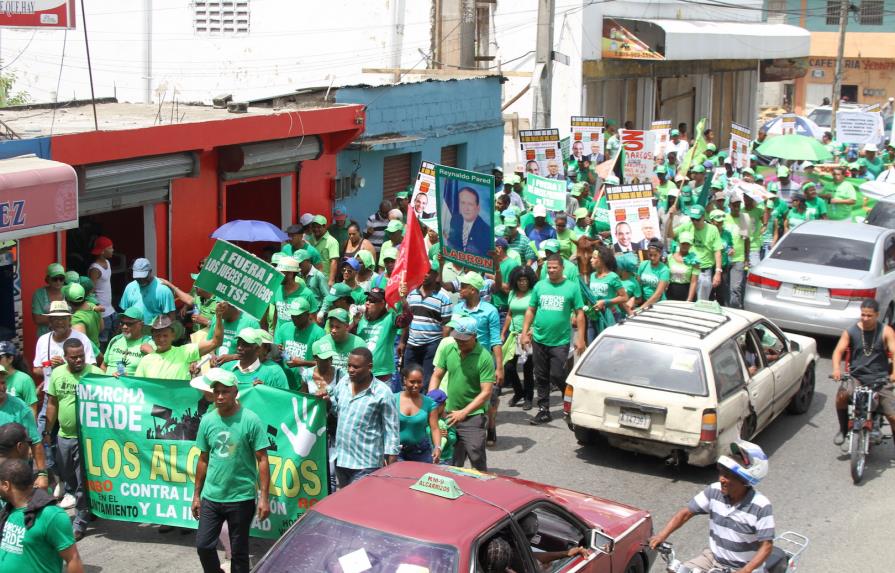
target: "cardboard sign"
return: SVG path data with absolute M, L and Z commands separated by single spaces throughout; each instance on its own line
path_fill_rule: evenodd
M 437 205 L 435 189 L 435 164 L 424 160 L 421 165 L 415 182 L 410 204 L 416 214 L 416 217 L 421 220 L 426 220 L 436 217 Z
M 602 162 L 604 158 L 604 146 L 603 131 L 605 127 L 605 117 L 599 116 L 571 116 L 570 121 L 570 129 L 572 142 L 570 157 L 580 161 L 589 159 L 593 165 Z
M 609 222 L 613 245 L 613 250 L 617 252 L 634 252 L 645 250 L 651 238 L 661 238 L 657 208 L 653 204 L 654 191 L 652 184 L 636 184 L 611 187 L 607 188 L 607 196 L 609 204 L 610 220 Z
M 853 111 L 838 111 L 836 115 L 836 140 L 842 143 L 855 144 L 878 143 L 883 135 L 883 125 L 881 114 L 877 112 Z
M 741 170 L 749 167 L 750 159 L 751 131 L 749 128 L 732 122 L 730 131 L 729 156 L 731 159 L 731 163 L 736 170 Z
M 654 141 L 654 154 L 657 156 L 664 156 L 667 145 L 670 140 L 670 132 L 672 124 L 671 120 L 659 120 L 651 122 L 650 131 Z
M 562 177 L 564 177 L 560 138 L 558 129 L 545 129 L 541 130 L 520 130 L 520 146 L 524 159 L 525 172 L 547 177 L 551 172 L 551 168 Z
M 441 252 L 444 258 L 480 271 L 493 272 L 493 259 L 489 254 L 494 248 L 494 180 L 493 176 L 435 164 L 435 171 L 438 212 L 438 230 L 440 238 Z
M 621 146 L 624 150 L 623 176 L 626 183 L 634 184 L 647 182 L 652 180 L 655 167 L 654 148 L 653 136 L 651 132 L 640 130 L 623 130 L 619 130 Z
M 796 118 L 795 114 L 783 114 L 781 121 L 781 135 L 789 135 L 796 134 Z
M 523 198 L 529 205 L 543 205 L 548 211 L 564 211 L 566 207 L 567 186 L 565 182 L 560 180 L 553 180 L 531 174 L 526 174 L 526 184 L 523 194 Z
M 266 314 L 272 298 L 285 276 L 268 263 L 246 251 L 224 240 L 217 240 L 195 282 L 196 286 L 213 294 L 219 299 L 229 303 L 259 320 Z
M 77 388 L 79 429 L 83 463 L 86 471 L 91 511 L 101 518 L 194 528 L 198 525 L 191 512 L 195 471 L 200 451 L 196 444 L 200 421 L 209 404 L 198 390 L 185 383 L 90 374 L 84 377 Z M 303 512 L 327 495 L 328 474 L 326 439 L 326 407 L 322 400 L 313 396 L 262 385 L 241 387 L 239 400 L 242 407 L 264 416 L 270 468 L 270 516 L 262 522 L 254 521 L 250 535 L 275 539 L 280 537 Z M 208 446 L 227 452 L 236 446 L 220 433 Z

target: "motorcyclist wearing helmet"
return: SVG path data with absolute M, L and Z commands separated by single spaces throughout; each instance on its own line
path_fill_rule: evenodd
M 687 506 L 676 513 L 662 530 L 649 541 L 649 546 L 654 549 L 695 515 L 706 513 L 709 517 L 710 547 L 704 550 L 702 554 L 685 563 L 686 567 L 708 570 L 714 567 L 726 567 L 738 573 L 765 573 L 764 563 L 771 554 L 775 535 L 775 525 L 771 502 L 754 488 L 768 474 L 768 458 L 759 446 L 744 440 L 738 440 L 730 445 L 730 455 L 721 456 L 718 461 L 719 481 L 710 485 L 692 499 Z
M 879 321 L 879 303 L 874 299 L 865 299 L 861 304 L 859 322 L 843 331 L 832 355 L 832 378 L 838 381 L 841 377 L 840 365 L 844 357 L 848 361 L 851 377 L 865 384 L 872 384 L 887 377 L 890 383 L 878 389 L 879 409 L 887 419 L 895 435 L 895 394 L 892 383 L 895 382 L 895 372 L 889 358 L 895 351 L 895 331 L 889 326 Z M 848 380 L 840 385 L 835 402 L 839 424 L 839 431 L 834 438 L 834 444 L 842 445 L 848 432 L 848 405 L 854 392 L 855 380 Z

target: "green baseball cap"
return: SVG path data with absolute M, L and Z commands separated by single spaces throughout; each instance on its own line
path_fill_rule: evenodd
M 790 175 L 790 171 L 788 167 L 784 166 L 779 166 L 776 171 L 777 178 L 782 177 L 789 177 Z
M 64 273 L 65 279 L 65 284 L 73 284 L 79 281 L 80 276 L 78 272 L 71 270 L 73 271 L 68 271 Z
M 341 298 L 346 298 L 351 297 L 353 289 L 344 283 L 340 282 L 341 283 L 335 283 L 331 289 L 325 300 L 331 304 Z
M 247 327 L 240 330 L 237 336 L 237 338 L 242 340 L 247 343 L 252 344 L 261 344 L 261 338 L 259 337 L 256 328 Z
M 290 303 L 288 307 L 288 313 L 292 316 L 298 316 L 310 312 L 310 304 L 307 299 L 302 298 L 298 298 Z
M 46 272 L 46 276 L 51 278 L 58 276 L 65 276 L 66 274 L 64 267 L 58 263 L 51 263 L 47 268 Z
M 237 386 L 237 381 L 235 376 L 233 373 L 222 368 L 211 368 L 203 375 L 209 387 L 212 387 L 216 384 L 220 384 L 227 387 L 233 387 Z
M 380 260 L 384 261 L 387 259 L 396 260 L 398 255 L 398 250 L 394 247 L 388 247 L 382 249 Z
M 319 339 L 312 344 L 312 353 L 314 357 L 322 359 L 328 359 L 334 357 L 336 353 L 331 342 L 325 339 Z
M 73 283 L 65 286 L 63 290 L 66 299 L 72 302 L 82 302 L 87 294 L 84 289 L 79 283 Z
M 136 320 L 143 321 L 144 317 L 143 311 L 140 307 L 135 305 L 130 307 L 123 312 L 123 316 Z
M 580 207 L 574 211 L 573 215 L 576 220 L 579 219 L 588 217 L 589 215 L 588 209 L 584 207 Z
M 754 174 L 754 170 L 750 167 L 746 167 L 740 172 L 743 174 L 755 175 Z
M 274 253 L 271 255 L 271 259 L 270 261 L 272 265 L 276 266 L 283 257 L 288 256 L 287 253 L 281 252 L 283 251 L 279 251 Z
M 261 328 L 257 328 L 253 330 L 255 330 L 261 344 L 273 344 L 273 338 L 270 332 Z
M 805 183 L 801 186 L 801 190 L 803 191 L 816 189 L 816 183 L 810 181 Z
M 405 190 L 397 192 L 395 195 L 396 198 L 402 199 L 406 199 L 410 197 L 410 194 L 413 190 L 413 186 L 408 186 Z
M 334 309 L 330 309 L 326 316 L 330 319 L 334 319 L 347 324 L 350 322 L 349 314 L 345 309 L 338 308 Z
M 692 219 L 699 219 L 704 217 L 705 213 L 705 209 L 700 205 L 692 205 L 689 209 L 687 215 Z
M 706 171 L 705 167 L 701 164 L 697 164 L 697 165 L 691 167 L 690 170 L 691 173 L 705 173 Z
M 384 231 L 388 233 L 395 232 L 403 232 L 404 228 L 404 224 L 400 221 L 396 219 L 389 221 Z
M 582 193 L 586 185 L 587 184 L 583 182 L 579 182 L 572 185 L 570 193 L 572 197 L 579 197 Z
M 363 266 L 367 269 L 371 269 L 375 268 L 375 261 L 373 255 L 368 251 L 363 249 L 356 252 L 355 258 L 359 260 Z
M 692 245 L 693 241 L 693 234 L 689 232 L 682 232 L 678 237 L 677 242 L 681 244 L 685 243 Z
M 723 190 L 725 186 L 723 182 L 717 179 L 716 179 L 711 182 L 710 188 L 715 189 L 721 189 Z
M 715 152 L 717 151 L 717 147 L 714 143 L 710 143 L 706 145 L 706 151 L 710 151 Z
M 325 226 L 327 225 L 327 221 L 324 215 L 315 215 L 313 218 L 312 222 L 320 225 Z
M 542 242 L 540 246 L 543 251 L 548 252 L 559 252 L 561 247 L 559 241 L 555 239 L 547 239 Z
M 467 284 L 471 286 L 477 290 L 481 290 L 484 286 L 484 279 L 480 274 L 473 271 L 469 271 L 458 277 L 460 284 Z
M 519 223 L 517 217 L 514 215 L 510 216 L 505 216 L 503 221 L 503 225 L 505 229 L 514 228 L 518 227 Z
M 726 213 L 723 211 L 718 209 L 714 209 L 709 214 L 709 219 L 713 222 L 724 221 L 726 217 Z
M 292 258 L 296 260 L 299 263 L 310 260 L 311 254 L 307 251 L 303 249 L 299 249 L 293 253 Z M 282 261 L 282 257 L 280 260 Z

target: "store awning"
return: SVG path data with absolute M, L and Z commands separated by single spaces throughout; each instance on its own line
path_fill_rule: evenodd
M 76 172 L 70 165 L 33 156 L 23 156 L 0 161 L 0 241 L 16 239 L 78 227 L 78 185 Z
M 655 50 L 663 54 L 665 60 L 709 60 L 742 59 L 757 60 L 805 57 L 809 55 L 811 35 L 808 30 L 795 26 L 779 24 L 655 19 L 644 19 L 640 20 L 617 18 L 616 20 Z

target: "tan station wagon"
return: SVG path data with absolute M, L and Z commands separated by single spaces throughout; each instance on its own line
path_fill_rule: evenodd
M 664 301 L 603 331 L 572 370 L 564 398 L 565 418 L 581 444 L 591 444 L 601 437 L 614 447 L 664 458 L 672 464 L 712 465 L 737 437 L 752 438 L 785 410 L 798 415 L 808 411 L 814 394 L 817 353 L 814 338 L 783 332 L 759 314 L 703 302 L 691 303 Z

